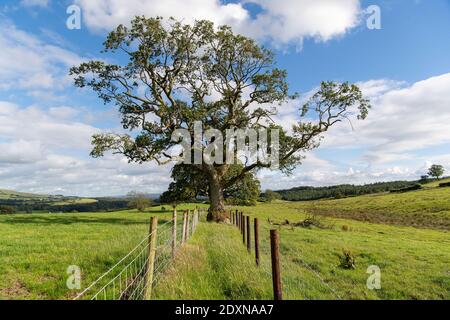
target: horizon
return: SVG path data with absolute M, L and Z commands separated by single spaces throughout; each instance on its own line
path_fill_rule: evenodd
M 337 5 L 331 1 L 319 3 L 289 0 L 278 6 L 266 1 L 205 1 L 201 10 L 185 10 L 187 5 L 192 9 L 196 2 L 173 0 L 180 5 L 160 4 L 156 9 L 152 1 L 129 1 L 124 4 L 115 3 L 112 11 L 91 1 L 7 0 L 0 7 L 0 43 L 4 49 L 0 56 L 0 188 L 30 193 L 104 197 L 113 194 L 122 195 L 132 190 L 150 194 L 161 194 L 169 186 L 171 165 L 159 166 L 155 163 L 131 164 L 123 157 L 109 154 L 100 159 L 89 158 L 91 135 L 101 132 L 124 132 L 118 113 L 112 105 L 104 105 L 91 91 L 77 89 L 68 75 L 69 68 L 83 61 L 99 58 L 122 63 L 119 57 L 100 54 L 101 46 L 108 32 L 119 23 L 127 23 L 135 13 L 166 17 L 170 14 L 188 22 L 198 18 L 206 18 L 218 24 L 230 24 L 235 31 L 251 37 L 275 52 L 278 66 L 287 70 L 291 92 L 300 92 L 300 97 L 281 106 L 275 119 L 288 128 L 295 122 L 300 104 L 325 80 L 346 81 L 357 84 L 374 105 L 366 121 L 338 125 L 327 133 L 321 147 L 309 153 L 302 164 L 289 177 L 275 171 L 263 170 L 257 174 L 263 189 L 280 190 L 303 186 L 330 186 L 344 184 L 358 185 L 403 180 L 418 180 L 431 164 L 442 164 L 450 172 L 450 62 L 448 58 L 450 30 L 450 2 L 443 0 L 430 2 L 400 0 L 395 2 L 346 0 Z M 72 13 L 68 8 L 73 4 L 78 5 L 81 11 L 81 29 L 69 29 L 66 24 Z M 367 7 L 378 6 L 381 12 L 380 29 L 369 29 Z M 317 10 L 325 13 L 310 19 L 305 13 Z M 111 4 L 110 0 L 100 0 L 96 3 Z
M 420 178 L 415 180 L 401 180 L 383 181 L 367 183 L 359 184 L 350 184 L 352 183 L 344 184 L 336 184 L 319 186 L 305 185 L 301 185 L 292 187 L 285 189 L 278 189 L 274 190 L 270 189 L 261 189 L 261 195 L 269 190 L 275 192 L 283 191 L 287 191 L 298 188 L 319 188 L 336 187 L 348 185 L 359 187 L 377 184 L 378 183 L 405 182 L 409 182 L 411 183 L 420 181 Z M 129 196 L 126 194 L 105 195 L 101 196 L 84 194 L 86 195 L 57 194 L 40 194 L 30 193 L 30 194 L 46 196 L 60 196 L 67 197 L 90 198 L 125 198 Z M 450 179 L 450 176 L 444 176 L 438 179 L 429 177 L 429 181 L 441 181 Z M 155 196 L 159 197 L 163 193 L 143 193 L 146 197 Z M 9 191 L 21 193 L 29 193 L 19 190 L 15 190 L 0 188 L 0 191 Z

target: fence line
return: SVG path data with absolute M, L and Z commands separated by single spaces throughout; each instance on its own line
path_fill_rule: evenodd
M 84 299 L 99 300 L 143 300 L 151 297 L 151 292 L 164 272 L 170 265 L 174 258 L 178 247 L 188 241 L 195 232 L 201 217 L 204 213 L 204 210 L 196 208 L 195 210 L 186 212 L 181 226 L 177 220 L 177 215 L 175 209 L 172 218 L 162 224 L 158 225 L 156 217 L 151 220 L 155 223 L 151 228 L 147 236 L 143 239 L 129 252 L 108 270 L 93 282 L 89 286 L 76 296 L 74 300 Z M 183 232 L 177 232 L 181 227 Z M 181 235 L 181 238 L 177 238 L 177 234 Z
M 280 238 L 277 230 L 270 230 L 270 246 L 271 248 L 270 265 L 269 269 L 262 263 L 260 249 L 260 239 L 259 222 L 258 218 L 254 218 L 254 236 L 255 262 L 259 269 L 272 278 L 273 287 L 275 300 L 282 300 L 283 291 L 288 292 L 288 288 L 292 285 L 290 280 L 284 281 L 281 275 L 282 271 L 281 268 L 283 258 L 279 251 L 279 246 Z M 236 211 L 230 210 L 230 220 L 232 224 L 240 230 L 244 244 L 251 255 L 251 237 L 250 216 L 247 216 L 237 210 Z M 319 272 L 315 270 L 307 263 L 303 259 L 299 258 L 298 260 L 304 268 L 311 272 L 332 294 L 336 299 L 341 300 L 342 298 L 333 287 L 328 284 Z M 299 250 L 299 257 L 303 256 L 303 251 Z M 283 286 L 283 282 L 285 282 L 286 286 Z

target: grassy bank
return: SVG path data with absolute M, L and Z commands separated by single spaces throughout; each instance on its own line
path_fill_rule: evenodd
M 297 209 L 303 212 L 325 216 L 350 219 L 368 222 L 386 224 L 405 226 L 411 226 L 421 228 L 430 228 L 444 230 L 450 230 L 450 188 L 430 188 L 429 185 L 427 189 L 414 191 L 403 193 L 379 194 L 362 196 L 342 199 L 314 201 L 290 203 L 289 205 L 284 205 L 283 208 Z

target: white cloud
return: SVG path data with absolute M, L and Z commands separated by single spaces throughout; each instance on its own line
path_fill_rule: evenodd
M 316 186 L 346 183 L 359 184 L 383 181 L 416 179 L 427 172 L 427 168 L 434 163 L 442 164 L 450 173 L 450 72 L 409 85 L 402 82 L 387 80 L 374 80 L 358 83 L 365 95 L 371 99 L 373 107 L 366 121 L 353 121 L 352 126 L 347 122 L 343 122 L 326 133 L 319 152 L 306 154 L 307 158 L 302 165 L 297 168 L 292 176 L 286 177 L 278 173 L 263 172 L 261 175 L 263 187 L 275 189 L 294 187 L 300 185 L 311 185 Z M 284 110 L 277 118 L 285 125 L 295 122 L 298 117 L 297 105 L 300 105 L 300 101 L 293 101 L 283 106 Z M 316 153 L 323 153 L 321 159 Z M 434 152 L 429 152 L 428 148 L 433 148 Z
M 67 113 L 69 109 L 67 107 L 59 108 L 52 108 L 48 112 L 38 107 L 34 106 L 23 108 L 13 104 L 0 101 L 0 138 L 12 140 L 35 141 L 40 142 L 43 147 L 76 150 L 89 148 L 91 136 L 99 130 L 94 127 L 62 117 L 63 113 Z
M 265 37 L 273 39 L 280 43 L 287 43 L 293 41 L 301 43 L 304 38 L 312 38 L 322 41 L 327 41 L 335 37 L 343 35 L 356 26 L 359 22 L 359 16 L 361 11 L 359 0 L 284 0 L 280 1 L 262 0 L 249 0 L 248 2 L 254 3 L 260 6 L 263 11 L 254 20 L 247 22 L 251 26 L 250 30 L 258 37 Z
M 342 36 L 357 25 L 362 11 L 359 0 L 282 0 L 278 1 L 266 0 L 243 0 L 236 3 L 224 3 L 219 0 L 167 0 L 163 1 L 151 0 L 129 0 L 125 2 L 120 0 L 100 0 L 96 1 L 84 0 L 77 0 L 76 3 L 82 6 L 85 24 L 93 30 L 108 31 L 120 24 L 127 24 L 136 15 L 172 17 L 182 19 L 186 22 L 191 22 L 196 19 L 207 19 L 219 24 L 227 24 L 233 26 L 236 31 L 254 37 L 267 39 L 272 42 L 283 45 L 293 43 L 300 45 L 304 38 L 313 38 L 320 41 L 327 41 L 338 36 Z M 259 13 L 255 16 L 245 7 L 250 3 L 257 6 Z
M 61 89 L 70 84 L 71 80 L 68 76 L 68 71 L 69 67 L 79 64 L 82 60 L 79 56 L 69 51 L 57 46 L 47 44 L 41 41 L 37 38 L 23 31 L 16 28 L 13 24 L 8 21 L 0 22 L 0 46 L 2 49 L 0 52 L 0 90 L 18 89 L 33 90 L 38 89 L 43 90 L 54 90 Z
M 65 106 L 51 108 L 47 110 L 35 106 L 23 107 L 7 102 L 0 102 L 0 188 L 41 193 L 61 193 L 69 195 L 102 196 L 124 194 L 131 190 L 136 189 L 145 192 L 159 192 L 165 190 L 170 182 L 170 167 L 160 167 L 153 163 L 141 164 L 130 164 L 123 157 L 110 155 L 100 159 L 93 159 L 89 158 L 91 135 L 101 130 L 94 127 L 75 120 L 78 113 L 82 114 L 83 108 L 79 109 Z
M 43 154 L 40 142 L 38 141 L 33 142 L 31 141 L 19 140 L 9 143 L 0 143 L 0 147 L 1 151 L 0 156 L 0 163 L 32 163 L 42 158 Z
M 363 121 L 354 121 L 353 126 L 353 132 L 348 123 L 343 123 L 326 134 L 324 147 L 333 148 L 367 148 L 364 156 L 369 163 L 386 163 L 401 160 L 410 159 L 414 157 L 413 153 L 429 147 L 433 147 L 450 143 L 450 114 L 449 110 L 450 102 L 450 73 L 417 82 L 412 85 L 399 88 L 399 82 L 384 82 L 386 88 L 380 91 L 372 97 L 372 109 L 367 120 Z M 368 87 L 364 83 L 361 88 Z M 441 150 L 445 153 L 450 150 Z

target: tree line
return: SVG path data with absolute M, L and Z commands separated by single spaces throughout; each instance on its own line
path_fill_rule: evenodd
M 405 190 L 414 186 L 419 182 L 415 181 L 395 181 L 391 182 L 383 182 L 361 185 L 357 185 L 345 184 L 333 186 L 319 187 L 305 186 L 292 188 L 291 189 L 275 191 L 280 195 L 283 200 L 290 201 L 301 201 L 316 200 L 330 198 L 340 198 L 386 192 L 391 192 Z

